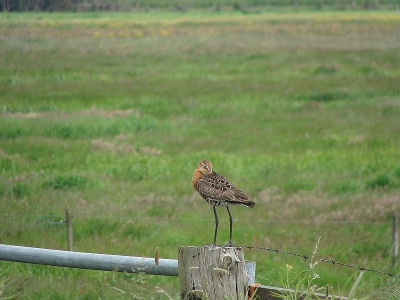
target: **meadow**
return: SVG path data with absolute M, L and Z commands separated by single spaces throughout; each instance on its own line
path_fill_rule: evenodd
M 177 258 L 177 245 L 199 245 L 212 242 L 214 225 L 213 209 L 191 187 L 192 173 L 199 159 L 210 159 L 216 172 L 223 174 L 252 196 L 257 208 L 232 207 L 234 244 L 268 247 L 310 255 L 320 237 L 317 256 L 398 274 L 400 269 L 391 267 L 391 217 L 400 210 L 400 14 L 388 11 L 320 11 L 271 10 L 244 14 L 238 11 L 141 12 L 129 13 L 0 13 L 0 243 L 60 249 L 67 248 L 65 227 L 49 224 L 64 219 L 65 206 L 73 212 L 74 250 L 78 251 L 152 257 L 157 246 L 162 258 Z M 23 299 L 179 299 L 178 278 L 121 274 L 0 262 L 0 299 L 14 296 Z M 245 250 L 246 259 L 257 261 L 256 282 L 267 285 L 279 285 L 281 269 L 287 264 L 300 271 L 308 267 L 302 258 L 258 250 Z M 336 295 L 348 295 L 360 271 L 353 269 L 320 263 L 315 270 L 320 275 L 315 284 L 322 287 L 329 285 Z M 355 293 L 359 298 L 400 283 L 397 279 L 366 271 Z M 220 224 L 218 242 L 227 243 L 229 230 L 226 210 L 219 208 Z

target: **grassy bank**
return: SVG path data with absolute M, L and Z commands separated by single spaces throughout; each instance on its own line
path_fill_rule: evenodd
M 267 12 L 252 14 L 225 12 L 177 12 L 65 14 L 0 14 L 0 111 L 0 243 L 66 249 L 65 228 L 47 223 L 63 219 L 66 204 L 73 211 L 75 250 L 152 257 L 155 247 L 160 247 L 160 257 L 176 258 L 177 245 L 199 245 L 211 242 L 214 224 L 212 209 L 194 191 L 190 183 L 192 173 L 199 159 L 209 158 L 217 172 L 225 175 L 252 196 L 257 209 L 233 208 L 235 243 L 276 248 L 310 255 L 320 235 L 319 256 L 380 270 L 386 269 L 398 274 L 398 269 L 390 267 L 391 216 L 400 209 L 400 129 L 399 125 L 400 101 L 400 16 L 390 12 Z M 36 299 L 152 298 L 157 299 L 179 298 L 177 279 L 73 270 L 1 262 L 0 267 L 7 272 L 0 277 L 0 290 L 5 297 L 15 295 Z M 257 261 L 257 282 L 277 286 L 280 268 L 289 264 L 300 270 L 308 264 L 299 258 L 260 251 L 246 251 L 246 259 Z M 319 286 L 331 285 L 337 294 L 349 292 L 357 274 L 355 269 L 319 264 Z M 361 295 L 397 282 L 380 274 L 366 273 L 357 292 Z M 221 209 L 220 243 L 226 242 L 228 237 L 227 213 Z M 151 291 L 141 289 L 144 281 Z M 78 295 L 85 283 L 87 288 Z

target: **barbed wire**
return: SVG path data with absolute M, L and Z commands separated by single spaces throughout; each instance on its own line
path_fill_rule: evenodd
M 61 225 L 66 224 L 67 220 L 65 219 L 63 219 L 59 221 L 50 221 L 47 219 L 41 216 L 37 216 L 42 219 L 48 223 L 52 225 Z
M 242 245 L 238 245 L 235 247 L 240 247 L 249 249 L 249 250 L 253 249 L 269 251 L 277 253 L 295 256 L 300 257 L 306 260 L 310 260 L 333 264 L 333 266 L 337 265 L 339 266 L 348 267 L 360 270 L 361 271 L 373 272 L 377 273 L 391 277 L 399 278 L 400 280 L 400 275 L 395 274 L 390 272 L 372 269 L 372 268 L 361 267 L 353 264 L 343 263 L 338 261 L 312 256 L 297 253 L 278 249 L 275 249 L 267 247 L 254 246 Z
M 317 224 L 392 224 L 392 221 L 376 221 L 354 220 L 324 220 L 302 219 L 258 219 L 257 222 L 262 223 L 294 223 Z M 134 216 L 114 215 L 96 215 L 74 214 L 74 218 L 81 218 L 120 219 L 145 219 L 154 220 L 152 219 L 161 220 L 171 220 L 194 221 L 192 220 L 210 221 L 210 220 L 214 221 L 214 218 L 188 217 L 189 218 L 175 217 L 172 218 L 168 217 Z M 12 213 L 0 213 L 0 216 L 9 217 L 33 217 L 43 219 L 51 223 L 53 223 L 45 218 L 58 218 L 60 215 L 44 215 L 34 214 Z M 234 218 L 233 221 L 249 221 L 253 222 L 256 220 L 252 219 Z M 58 224 L 60 222 L 54 222 L 54 224 Z

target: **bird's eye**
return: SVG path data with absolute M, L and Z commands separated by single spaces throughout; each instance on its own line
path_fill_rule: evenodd
M 208 169 L 208 168 L 204 163 L 203 166 L 207 171 Z

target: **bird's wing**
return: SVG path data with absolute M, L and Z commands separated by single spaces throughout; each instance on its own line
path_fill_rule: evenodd
M 237 188 L 232 182 L 223 176 L 214 172 L 211 174 L 204 175 L 199 178 L 197 187 L 200 194 L 203 198 L 208 199 L 206 198 L 217 200 L 226 201 L 234 203 L 238 203 L 247 202 L 249 198 L 246 193 Z

